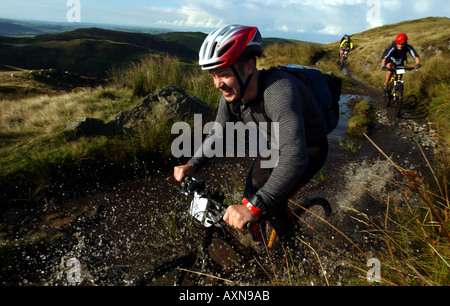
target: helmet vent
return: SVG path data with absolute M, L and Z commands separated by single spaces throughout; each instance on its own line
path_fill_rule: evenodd
M 225 54 L 227 51 L 231 49 L 231 48 L 235 43 L 235 41 L 234 41 L 232 42 L 231 42 L 223 47 L 220 51 L 220 53 L 218 55 L 219 57 Z
M 212 48 L 210 50 L 209 58 L 213 58 L 214 56 L 214 54 L 218 44 L 218 42 L 214 42 Z

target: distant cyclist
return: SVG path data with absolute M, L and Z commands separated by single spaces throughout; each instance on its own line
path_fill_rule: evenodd
M 395 40 L 390 47 L 386 50 L 384 55 L 382 59 L 382 69 L 387 70 L 385 86 L 384 85 L 385 90 L 390 79 L 392 75 L 392 71 L 387 69 L 392 69 L 398 66 L 403 66 L 407 58 L 408 53 L 414 58 L 416 63 L 415 68 L 418 69 L 421 67 L 420 60 L 418 54 L 412 46 L 407 43 L 408 38 L 405 33 L 402 33 L 397 36 Z
M 353 42 L 350 35 L 345 34 L 341 40 L 340 47 L 340 55 L 338 63 L 340 64 L 345 50 L 351 51 L 352 49 L 353 51 Z

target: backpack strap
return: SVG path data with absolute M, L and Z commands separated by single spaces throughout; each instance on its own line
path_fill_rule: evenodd
M 227 110 L 230 117 L 233 121 L 233 122 L 237 122 L 242 121 L 241 112 L 240 113 L 241 100 L 240 100 L 237 102 L 230 103 L 226 102 L 226 104 Z
M 261 70 L 259 75 L 258 82 L 258 90 L 257 97 L 254 103 L 260 103 L 260 108 L 266 122 L 271 122 L 271 121 L 266 112 L 264 106 L 264 93 L 266 82 L 268 77 L 272 71 L 277 69 L 273 67 L 268 70 Z M 231 103 L 226 103 L 228 113 L 231 119 L 235 122 L 242 121 L 241 112 L 240 108 L 242 103 L 240 99 L 239 101 Z

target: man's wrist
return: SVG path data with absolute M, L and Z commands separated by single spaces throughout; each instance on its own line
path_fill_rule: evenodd
M 249 200 L 245 198 L 242 199 L 242 204 L 243 204 L 253 213 L 260 217 L 264 214 L 265 210 L 264 209 L 264 205 L 259 196 L 255 195 Z

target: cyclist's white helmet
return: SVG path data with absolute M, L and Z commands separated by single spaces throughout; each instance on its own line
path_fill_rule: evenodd
M 204 71 L 233 65 L 242 54 L 253 54 L 256 56 L 261 56 L 262 52 L 262 39 L 259 30 L 255 27 L 236 25 L 228 25 L 216 29 L 207 36 L 201 47 L 199 54 L 199 63 Z

